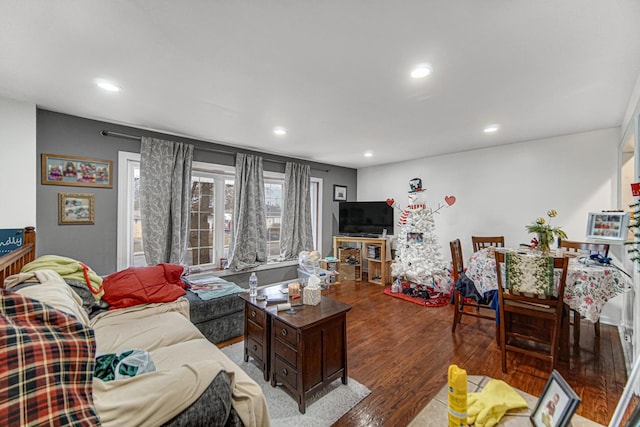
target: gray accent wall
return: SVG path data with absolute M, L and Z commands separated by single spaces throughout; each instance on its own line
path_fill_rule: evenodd
M 355 200 L 357 192 L 357 171 L 353 169 L 235 148 L 229 145 L 217 144 L 104 122 L 38 109 L 37 114 L 37 154 L 40 167 L 42 153 L 64 156 L 74 156 L 109 160 L 113 162 L 112 178 L 113 188 L 99 188 L 41 184 L 39 168 L 36 189 L 37 224 L 37 255 L 55 254 L 78 259 L 91 267 L 99 274 L 108 274 L 116 271 L 118 151 L 140 152 L 140 141 L 101 136 L 100 131 L 105 130 L 138 136 L 147 136 L 195 144 L 194 160 L 227 165 L 235 165 L 235 155 L 214 153 L 203 149 L 210 148 L 261 155 L 265 158 L 264 164 L 265 170 L 284 173 L 284 164 L 267 160 L 294 161 L 311 165 L 311 176 L 323 178 L 322 241 L 323 256 L 332 254 L 332 236 L 338 232 L 338 203 L 333 201 L 333 184 L 347 186 L 349 200 Z M 62 192 L 95 194 L 95 225 L 58 225 L 58 194 Z M 269 283 L 276 278 L 289 281 L 291 272 L 296 270 L 289 267 L 281 272 L 259 272 L 265 278 L 259 284 Z

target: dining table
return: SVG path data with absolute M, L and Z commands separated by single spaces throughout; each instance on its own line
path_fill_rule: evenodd
M 572 309 L 576 311 L 584 318 L 594 323 L 598 321 L 603 307 L 607 301 L 632 288 L 632 283 L 628 276 L 614 265 L 597 263 L 587 257 L 573 256 L 569 263 L 565 287 L 564 303 Z M 469 260 L 466 272 L 467 277 L 473 281 L 476 288 L 481 295 L 498 288 L 496 262 L 489 249 L 485 248 L 474 253 Z M 556 282 L 559 278 L 559 272 L 556 273 Z M 518 252 L 527 253 L 522 250 L 514 250 Z
M 607 301 L 622 293 L 632 289 L 632 282 L 625 272 L 611 264 L 603 264 L 593 260 L 587 255 L 564 252 L 560 256 L 572 256 L 568 268 L 563 301 L 567 307 L 578 312 L 582 317 L 594 323 L 598 322 L 603 308 Z M 526 249 L 492 248 L 485 248 L 473 253 L 468 262 L 466 272 L 467 277 L 472 280 L 479 294 L 484 295 L 489 291 L 498 289 L 496 261 L 492 251 L 497 250 L 506 251 L 511 250 L 533 256 L 540 255 Z M 563 327 L 565 337 L 561 342 L 562 351 L 561 358 L 566 360 L 568 352 L 568 320 Z M 557 270 L 555 275 L 556 289 L 561 272 Z

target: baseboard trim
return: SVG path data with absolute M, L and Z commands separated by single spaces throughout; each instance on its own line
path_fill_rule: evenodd
M 622 346 L 624 359 L 627 372 L 627 376 L 629 376 L 631 372 L 633 365 L 633 330 L 626 328 L 622 326 L 618 326 L 618 330 L 621 344 Z

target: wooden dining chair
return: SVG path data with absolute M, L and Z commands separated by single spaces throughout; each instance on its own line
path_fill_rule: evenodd
M 504 242 L 504 236 L 472 236 L 472 241 L 474 253 L 482 249 L 490 247 L 504 247 L 505 243 Z
M 507 352 L 511 351 L 551 362 L 551 369 L 555 369 L 559 355 L 559 340 L 561 332 L 563 301 L 569 257 L 558 258 L 542 256 L 535 257 L 508 252 L 495 252 L 498 284 L 500 336 L 503 373 L 507 373 Z M 554 268 L 562 270 L 557 292 L 554 297 Z M 505 272 L 504 279 L 501 270 Z
M 607 257 L 609 250 L 609 244 L 601 243 L 592 243 L 576 241 L 560 240 L 560 248 L 564 248 L 568 252 L 578 252 L 583 251 L 588 252 L 589 255 L 596 253 Z M 579 344 L 580 340 L 580 329 L 581 317 L 578 311 L 572 309 L 571 311 L 573 320 L 572 319 L 574 342 L 575 344 Z M 594 323 L 594 327 L 595 335 L 599 337 L 600 335 L 600 323 L 599 320 Z
M 465 298 L 459 290 L 455 289 L 455 285 L 464 271 L 464 264 L 460 240 L 457 239 L 450 242 L 450 246 L 453 266 L 452 273 L 452 277 L 454 284 L 454 289 L 453 293 L 454 299 L 454 316 L 452 328 L 452 333 L 455 333 L 457 325 L 460 323 L 463 315 L 491 320 L 495 323 L 495 310 L 487 304 L 480 304 L 469 298 Z M 497 323 L 496 325 L 496 340 L 499 337 Z

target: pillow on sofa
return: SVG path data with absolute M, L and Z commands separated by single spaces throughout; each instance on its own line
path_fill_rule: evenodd
M 183 271 L 183 266 L 171 264 L 160 264 L 155 266 L 145 267 L 132 267 L 112 274 L 104 278 L 103 283 L 104 294 L 102 299 L 108 303 L 110 310 L 141 304 L 171 302 L 185 295 L 185 285 L 180 278 Z
M 61 425 L 94 426 L 100 423 L 93 403 L 92 388 L 95 348 L 95 342 L 93 330 L 79 322 L 73 317 L 40 302 L 9 291 L 0 290 L 0 346 L 3 350 L 0 359 L 0 405 L 0 425 Z

